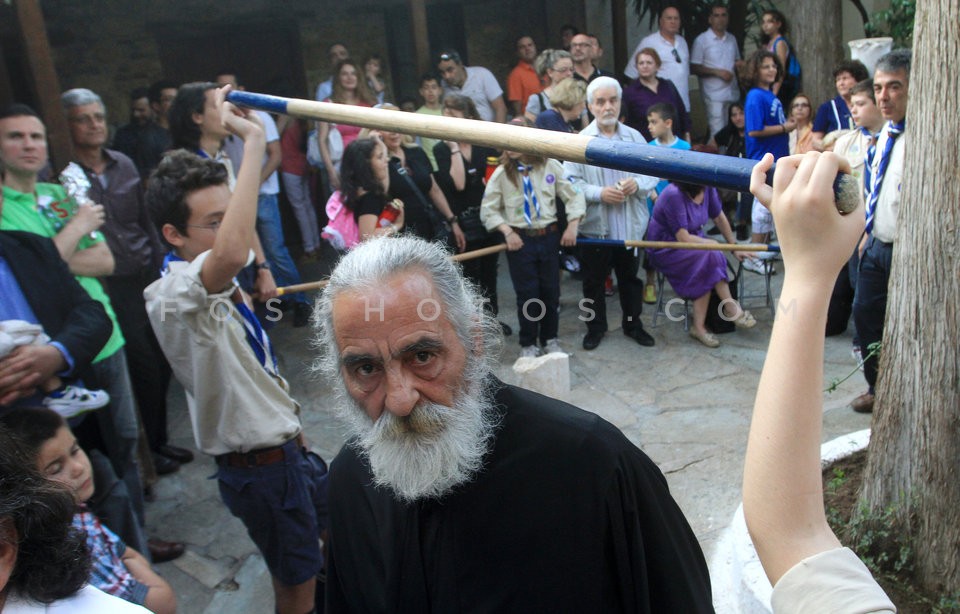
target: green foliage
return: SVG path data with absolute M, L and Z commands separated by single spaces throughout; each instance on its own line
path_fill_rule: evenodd
M 865 26 L 866 34 L 871 37 L 888 36 L 894 38 L 894 48 L 911 48 L 913 33 L 916 4 L 916 0 L 891 0 L 889 9 L 876 12 L 873 17 Z
M 841 538 L 864 562 L 875 575 L 887 572 L 899 573 L 913 571 L 913 549 L 907 540 L 909 534 L 900 515 L 900 504 L 892 504 L 880 510 L 871 510 L 865 505 L 861 503 L 846 524 Z
M 839 386 L 841 384 L 855 374 L 857 370 L 861 369 L 867 360 L 874 356 L 879 356 L 883 342 L 878 341 L 870 344 L 867 348 L 868 352 L 866 356 L 863 356 L 861 360 L 855 368 L 843 378 L 834 378 L 824 392 L 830 393 L 835 392 Z
M 847 481 L 847 477 L 845 471 L 837 467 L 832 468 L 833 473 L 833 477 L 828 481 L 827 490 L 830 493 L 834 493 Z

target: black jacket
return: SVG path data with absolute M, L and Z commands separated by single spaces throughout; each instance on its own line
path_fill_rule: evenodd
M 112 332 L 112 324 L 101 304 L 90 297 L 73 276 L 51 240 L 36 234 L 18 231 L 0 231 L 0 253 L 13 273 L 27 302 L 47 335 L 67 349 L 74 361 L 74 375 L 80 377 L 109 339 Z

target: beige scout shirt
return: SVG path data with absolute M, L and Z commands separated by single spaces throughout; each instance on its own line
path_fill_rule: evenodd
M 872 234 L 875 238 L 886 243 L 893 243 L 896 237 L 905 155 L 904 150 L 906 135 L 902 134 L 895 141 L 881 187 L 874 215 Z M 887 129 L 883 128 L 876 144 L 876 153 L 874 157 L 871 177 L 876 177 L 882 152 L 886 146 L 886 142 L 889 137 Z
M 547 159 L 546 164 L 533 167 L 529 172 L 530 179 L 540 205 L 540 217 L 537 218 L 531 203 L 531 224 L 527 223 L 524 217 L 524 197 L 522 183 L 522 176 L 518 176 L 518 185 L 514 185 L 505 174 L 503 166 L 498 167 L 488 181 L 481 204 L 480 218 L 486 229 L 492 232 L 501 224 L 505 223 L 511 227 L 524 228 L 543 228 L 557 221 L 556 200 L 558 196 L 565 202 L 567 220 L 574 220 L 584 217 L 586 205 L 583 193 L 564 177 L 564 168 L 557 160 Z
M 852 550 L 841 547 L 822 552 L 803 559 L 784 574 L 773 589 L 771 603 L 774 614 L 795 614 L 821 612 L 829 612 L 849 614 L 895 614 L 896 608 L 875 580 L 868 569 Z
M 172 262 L 168 273 L 145 289 L 146 308 L 154 331 L 175 375 L 187 392 L 188 407 L 197 447 L 207 454 L 215 456 L 231 452 L 242 452 L 279 445 L 293 438 L 301 431 L 300 406 L 288 393 L 288 386 L 283 377 L 270 375 L 260 363 L 247 341 L 242 315 L 236 309 L 230 297 L 238 287 L 234 284 L 221 293 L 209 294 L 200 279 L 200 270 L 209 250 L 190 262 Z

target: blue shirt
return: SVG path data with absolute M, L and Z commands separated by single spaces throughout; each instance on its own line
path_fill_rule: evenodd
M 855 125 L 849 109 L 845 101 L 842 96 L 838 95 L 835 98 L 822 104 L 818 109 L 813 124 L 812 131 L 826 134 L 839 129 L 854 129 Z
M 783 125 L 786 121 L 782 104 L 775 94 L 768 90 L 755 87 L 748 92 L 745 105 L 745 140 L 747 157 L 759 161 L 765 153 L 772 153 L 775 159 L 789 155 L 789 135 L 785 133 L 761 138 L 751 137 L 750 132 L 763 130 L 766 126 Z
M 7 320 L 22 320 L 34 324 L 39 324 L 37 319 L 4 257 L 0 255 L 0 299 L 0 321 Z M 74 370 L 74 361 L 67 349 L 61 343 L 53 341 L 49 343 L 58 349 L 67 363 L 67 368 L 57 375 L 67 376 Z

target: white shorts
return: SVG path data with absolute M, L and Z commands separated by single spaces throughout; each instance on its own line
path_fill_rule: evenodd
M 751 216 L 752 228 L 752 232 L 758 234 L 764 234 L 774 231 L 774 224 L 772 215 L 768 209 L 764 206 L 755 198 L 753 203 Z

